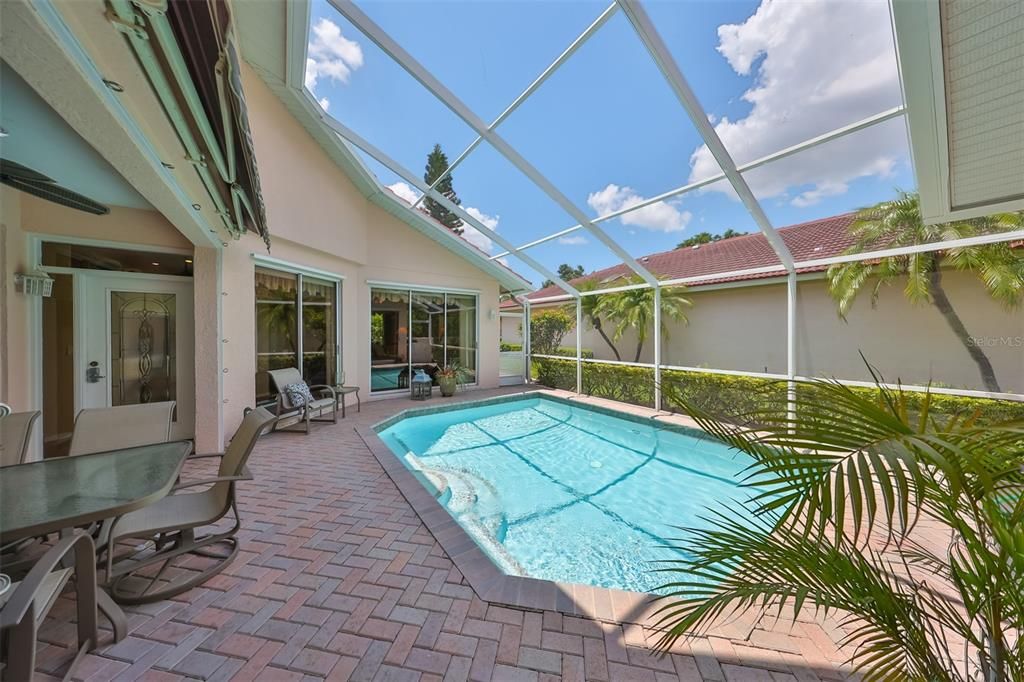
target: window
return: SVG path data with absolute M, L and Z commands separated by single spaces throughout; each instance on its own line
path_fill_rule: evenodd
M 267 370 L 300 366 L 304 380 L 311 385 L 320 384 L 335 385 L 338 381 L 340 349 L 338 342 L 338 307 L 340 288 L 339 282 L 293 272 L 257 267 L 255 275 L 257 372 L 256 377 L 256 397 L 258 403 L 273 401 L 275 397 Z M 301 347 L 301 363 L 298 355 Z
M 371 355 L 371 392 L 409 389 L 409 379 L 414 371 L 422 369 L 433 377 L 439 368 L 457 363 L 469 372 L 471 384 L 476 381 L 477 354 L 477 295 L 374 287 L 371 292 L 370 329 Z
M 41 265 L 49 267 L 65 267 L 69 268 L 181 276 L 193 277 L 193 260 L 191 255 L 178 253 L 158 252 L 70 243 L 44 241 L 41 245 Z

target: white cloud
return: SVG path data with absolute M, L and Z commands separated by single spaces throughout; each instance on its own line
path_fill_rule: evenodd
M 817 183 L 815 189 L 805 191 L 796 196 L 791 202 L 792 205 L 799 207 L 807 207 L 819 203 L 824 197 L 840 195 L 844 193 L 849 189 L 846 183 L 827 182 Z
M 660 201 L 625 214 L 619 218 L 623 225 L 630 225 L 653 231 L 672 232 L 682 231 L 693 217 L 689 211 L 680 210 L 677 201 Z M 631 187 L 608 184 L 605 188 L 588 195 L 587 204 L 600 215 L 621 210 L 641 203 L 647 199 L 637 194 Z
M 399 197 L 411 205 L 417 201 L 421 195 L 419 191 L 406 183 L 401 181 L 400 181 L 386 187 Z
M 565 245 L 582 245 L 588 243 L 588 240 L 582 235 L 575 234 L 558 238 L 558 243 Z
M 740 164 L 769 154 L 897 105 L 901 100 L 887 2 L 876 0 L 856 2 L 783 2 L 779 0 L 763 0 L 756 12 L 743 23 L 719 26 L 719 51 L 738 75 L 754 75 L 754 83 L 741 97 L 753 106 L 748 115 L 735 121 L 722 117 L 714 127 L 727 148 Z M 902 122 L 897 120 L 813 149 L 746 175 L 759 198 L 783 196 L 793 186 L 812 185 L 793 200 L 793 205 L 804 206 L 847 191 L 849 182 L 859 177 L 888 175 L 904 155 L 906 140 Z M 700 146 L 691 157 L 691 182 L 719 173 L 719 167 L 706 147 Z M 705 189 L 733 194 L 728 183 L 718 183 Z
M 347 39 L 342 35 L 340 27 L 328 19 L 322 18 L 310 27 L 311 39 L 308 46 L 306 67 L 304 81 L 306 88 L 313 92 L 321 76 L 343 84 L 348 82 L 351 73 L 363 65 L 363 54 L 361 46 L 356 41 Z
M 478 248 L 488 254 L 492 253 L 493 247 L 493 242 L 490 237 L 485 235 L 468 223 L 464 223 L 462 237 Z M 497 232 L 500 216 L 492 216 L 484 213 L 475 207 L 465 207 L 466 212 L 486 227 Z
M 329 111 L 330 101 L 327 97 L 323 97 L 318 100 L 319 104 L 324 111 Z

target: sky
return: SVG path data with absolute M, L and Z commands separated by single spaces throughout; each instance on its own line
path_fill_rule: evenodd
M 739 165 L 899 105 L 902 100 L 887 1 L 883 0 L 781 1 L 699 0 L 646 0 L 645 7 L 731 155 Z M 592 219 L 719 172 L 717 164 L 621 10 L 496 130 L 585 215 Z M 362 1 L 357 5 L 482 119 L 491 123 L 608 5 L 587 0 Z M 305 85 L 327 111 L 421 178 L 427 154 L 436 142 L 453 161 L 476 137 L 475 132 L 323 0 L 313 0 Z M 775 228 L 859 209 L 915 187 L 904 120 L 899 118 L 749 172 L 746 178 Z M 492 147 L 483 142 L 453 173 L 455 190 L 468 213 L 518 246 L 574 225 L 578 222 Z M 753 231 L 757 228 L 727 182 L 723 181 L 599 224 L 634 258 L 668 249 L 697 232 Z M 564 262 L 593 270 L 619 263 L 619 258 L 588 232 L 579 231 L 527 251 L 551 271 Z M 400 197 L 414 202 L 419 193 L 390 171 L 364 155 L 368 168 Z M 504 261 L 537 285 L 545 277 L 511 256 Z M 490 254 L 503 250 L 469 226 L 465 236 Z

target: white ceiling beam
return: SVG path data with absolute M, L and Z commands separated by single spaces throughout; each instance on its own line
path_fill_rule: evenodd
M 905 114 L 905 108 L 901 105 L 807 140 L 738 166 L 737 171 L 743 173 L 776 161 L 882 123 Z M 594 218 L 592 222 L 601 223 L 665 200 L 684 194 L 725 179 L 724 172 L 677 188 L 622 209 Z M 577 225 L 527 243 L 517 247 L 521 251 L 580 230 L 582 226 Z M 508 254 L 500 253 L 490 258 L 495 259 Z
M 793 260 L 788 248 L 776 231 L 709 120 L 706 113 L 672 55 L 644 9 L 637 0 L 617 0 L 641 40 L 686 111 L 690 119 L 742 202 L 788 271 L 793 271 Z
M 329 0 L 332 6 L 414 78 L 522 172 L 536 185 L 576 220 L 585 229 L 612 251 L 632 270 L 651 285 L 657 285 L 657 279 L 612 238 L 588 218 L 576 205 L 497 133 L 488 129 L 487 125 L 444 85 L 366 15 L 350 0 Z
M 818 267 L 850 262 L 884 258 L 936 251 L 944 251 L 961 248 L 1024 240 L 1024 230 L 1011 231 L 958 239 L 871 251 L 796 262 L 795 266 L 799 268 Z
M 432 198 L 464 221 L 525 262 L 572 296 L 578 297 L 580 292 L 527 254 L 519 254 L 511 243 L 495 231 L 489 228 L 439 192 L 431 189 L 426 183 L 387 154 L 329 115 L 323 114 L 321 120 L 345 141 L 359 148 L 407 182 Z
M 488 131 L 493 131 L 503 122 L 587 41 L 594 34 L 618 11 L 618 5 L 614 2 L 593 22 L 504 110 L 488 127 Z M 447 172 L 435 180 L 430 186 L 433 190 L 445 177 L 449 176 L 484 139 L 481 134 L 451 163 Z M 426 197 L 423 193 L 414 204 L 414 209 Z

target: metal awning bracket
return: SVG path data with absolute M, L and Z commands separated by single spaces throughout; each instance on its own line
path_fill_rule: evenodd
M 106 18 L 116 30 L 131 37 L 142 40 L 149 40 L 149 36 L 138 17 L 133 14 L 134 22 L 129 22 L 122 19 L 109 7 L 105 14 Z
M 168 9 L 167 0 L 131 0 L 133 4 L 146 14 L 148 16 L 166 15 Z

